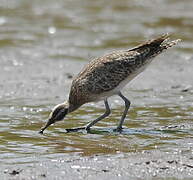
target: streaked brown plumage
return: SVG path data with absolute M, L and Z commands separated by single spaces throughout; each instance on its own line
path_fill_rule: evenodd
M 68 101 L 55 107 L 51 114 L 48 122 L 44 128 L 39 132 L 43 133 L 44 129 L 55 122 L 63 119 L 66 114 L 71 112 L 75 110 L 85 103 L 96 101 L 104 100 L 106 111 L 103 115 L 87 125 L 85 128 L 89 130 L 91 126 L 97 122 L 110 114 L 110 107 L 109 109 L 107 98 L 113 95 L 119 95 L 125 102 L 125 110 L 122 117 L 117 129 L 119 132 L 122 128 L 122 125 L 130 105 L 130 101 L 121 94 L 121 89 L 131 80 L 137 75 L 144 70 L 147 65 L 151 62 L 153 58 L 165 50 L 171 47 L 176 44 L 180 40 L 169 41 L 169 35 L 165 34 L 155 39 L 151 40 L 132 49 L 113 52 L 111 53 L 95 59 L 88 64 L 73 80 Z M 58 117 L 64 117 L 58 120 L 53 113 L 57 111 Z M 63 111 L 57 110 L 59 109 L 63 110 Z M 64 113 L 64 109 L 67 111 Z

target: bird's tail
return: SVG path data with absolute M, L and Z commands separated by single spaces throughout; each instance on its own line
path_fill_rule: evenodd
M 168 35 L 166 39 L 164 39 L 160 45 L 160 47 L 162 50 L 167 49 L 175 45 L 182 40 L 180 39 L 178 39 L 170 41 L 169 36 L 168 34 L 165 35 Z
M 180 41 L 182 40 L 180 39 L 179 39 L 171 41 L 170 40 L 169 38 L 170 34 L 166 33 L 159 37 L 148 41 L 132 49 L 130 49 L 130 51 L 143 49 L 145 48 L 149 48 L 162 50 L 167 49 L 175 45 Z
M 138 64 L 138 66 L 142 66 L 146 64 L 151 62 L 155 56 L 159 55 L 160 54 L 165 50 L 177 44 L 180 40 L 181 39 L 173 40 L 169 40 L 169 34 L 165 34 L 159 37 L 148 41 L 144 43 L 139 45 L 139 46 L 132 48 L 134 49 L 130 49 L 127 51 L 132 51 L 137 52 L 137 54 L 138 58 L 135 58 L 135 64 Z
M 143 61 L 146 61 L 146 59 L 149 59 L 154 57 L 158 55 L 164 51 L 165 50 L 175 45 L 180 41 L 182 40 L 178 39 L 176 40 L 170 41 L 169 36 L 171 36 L 167 33 L 159 37 L 148 41 L 134 48 L 129 50 L 130 51 L 135 51 L 139 52 L 141 57 L 142 57 Z

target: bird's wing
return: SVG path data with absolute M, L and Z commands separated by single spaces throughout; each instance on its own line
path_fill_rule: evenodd
M 86 66 L 84 70 L 75 78 L 72 84 L 73 84 L 73 86 L 85 87 L 82 89 L 84 89 L 90 93 L 95 94 L 99 94 L 113 89 L 118 86 L 120 82 L 121 82 L 125 79 L 132 73 L 136 66 L 136 63 L 140 63 L 135 59 L 139 59 L 139 53 L 135 52 L 118 51 L 120 52 L 115 52 L 97 59 L 96 59 Z

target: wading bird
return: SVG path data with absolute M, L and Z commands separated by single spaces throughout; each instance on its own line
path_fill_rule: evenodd
M 86 103 L 99 101 L 103 100 L 106 110 L 104 114 L 94 120 L 84 127 L 76 128 L 67 130 L 68 132 L 75 131 L 80 129 L 84 129 L 88 130 L 99 121 L 103 119 L 109 115 L 111 111 L 108 103 L 108 99 L 110 96 L 117 95 L 121 97 L 125 104 L 125 108 L 123 114 L 117 127 L 115 130 L 119 132 L 122 130 L 122 126 L 127 113 L 130 106 L 130 102 L 121 92 L 122 88 L 130 81 L 146 68 L 149 63 L 153 60 L 153 58 L 161 53 L 165 50 L 177 44 L 178 40 L 169 41 L 169 34 L 165 34 L 157 38 L 146 42 L 138 46 L 128 50 L 123 50 L 114 52 L 95 59 L 88 64 L 74 79 L 72 83 L 68 101 L 57 105 L 54 108 L 50 114 L 49 119 L 44 127 L 40 131 L 41 134 L 47 127 L 56 122 L 63 120 L 66 115 L 76 110 L 81 106 Z

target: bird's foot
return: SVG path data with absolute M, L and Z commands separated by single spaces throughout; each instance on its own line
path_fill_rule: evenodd
M 112 131 L 117 132 L 121 133 L 123 129 L 122 127 L 118 127 Z
M 86 126 L 85 129 L 86 131 L 90 131 L 90 127 L 88 126 Z
M 86 130 L 88 133 L 90 131 L 90 127 L 86 126 L 85 127 L 83 126 L 84 127 L 80 127 L 74 128 L 66 129 L 67 133 L 72 132 L 78 132 L 80 130 Z
M 78 128 L 74 128 L 66 129 L 67 133 L 72 132 L 76 132 L 80 130 L 86 130 L 86 127 L 76 127 Z

